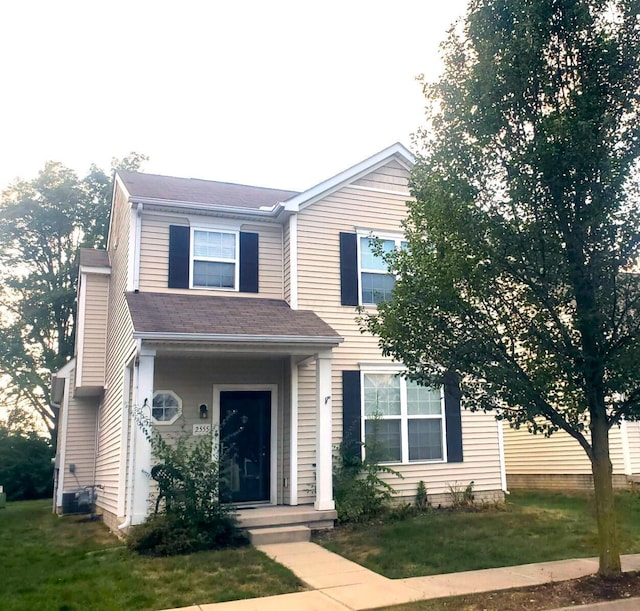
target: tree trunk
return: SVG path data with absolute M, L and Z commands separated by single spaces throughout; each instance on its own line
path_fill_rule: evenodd
M 606 421 L 602 414 L 596 416 L 592 409 L 591 420 L 591 433 L 593 453 L 591 462 L 594 485 L 596 516 L 598 531 L 599 563 L 599 575 L 603 577 L 611 577 L 621 574 L 620 553 L 616 527 L 616 519 L 612 479 L 612 466 L 609 454 L 609 448 L 608 429 Z

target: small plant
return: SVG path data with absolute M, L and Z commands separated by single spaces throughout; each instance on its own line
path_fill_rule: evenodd
M 402 479 L 401 474 L 389 467 L 380 464 L 371 458 L 362 459 L 347 449 L 343 442 L 338 447 L 338 455 L 335 464 L 333 477 L 334 495 L 339 522 L 364 522 L 380 515 L 386 504 L 395 494 L 395 489 L 387 482 L 381 478 L 381 474 L 391 474 Z M 364 443 L 365 455 L 369 454 L 367 450 L 368 445 Z
M 416 490 L 415 505 L 418 511 L 422 512 L 426 511 L 429 507 L 428 497 L 427 490 L 426 486 L 423 480 L 419 480 Z
M 152 454 L 156 463 L 151 474 L 159 485 L 158 496 L 155 503 L 155 512 L 141 525 L 132 528 L 127 538 L 127 544 L 132 550 L 151 555 L 173 555 L 237 545 L 246 541 L 237 526 L 234 506 L 223 502 L 225 495 L 225 479 L 220 467 L 223 458 L 216 455 L 214 444 L 215 435 L 195 438 L 184 430 L 168 441 L 147 422 L 139 417 L 139 424 L 150 442 Z
M 475 497 L 473 487 L 474 489 L 474 481 L 470 481 L 464 489 L 459 482 L 449 483 L 448 485 L 451 502 L 451 506 L 456 509 L 472 507 L 474 505 Z

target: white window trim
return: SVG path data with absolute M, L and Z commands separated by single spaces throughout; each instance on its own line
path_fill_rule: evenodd
M 357 252 L 358 274 L 358 301 L 359 305 L 370 306 L 376 307 L 378 304 L 371 302 L 364 302 L 362 297 L 363 293 L 362 273 L 374 273 L 384 275 L 390 275 L 388 271 L 376 270 L 363 268 L 362 265 L 361 238 L 388 240 L 394 241 L 396 250 L 401 249 L 401 244 L 405 239 L 404 235 L 399 232 L 384 232 L 357 228 L 356 232 L 357 238 Z
M 151 418 L 154 425 L 162 426 L 169 425 L 173 424 L 182 414 L 183 408 L 183 403 L 181 398 L 178 394 L 171 390 L 155 390 L 153 393 L 151 408 Z M 174 397 L 178 404 L 178 410 L 174 417 L 170 420 L 156 420 L 153 416 L 153 402 L 158 394 L 168 394 Z
M 192 289 L 228 292 L 239 292 L 240 246 L 240 231 L 221 226 L 200 225 L 202 226 L 191 226 L 190 231 L 189 275 L 189 287 Z M 234 263 L 234 287 L 211 287 L 195 285 L 193 281 L 194 275 L 194 262 L 196 259 L 194 254 L 195 244 L 195 232 L 210 232 L 234 235 L 235 243 L 235 259 L 231 259 L 200 257 L 197 258 L 198 261 L 206 261 L 228 263 Z
M 365 404 L 364 375 L 397 375 L 400 380 L 400 415 L 383 415 L 377 416 L 383 420 L 400 420 L 401 452 L 401 461 L 385 461 L 384 464 L 395 465 L 409 465 L 439 463 L 446 463 L 448 459 L 447 454 L 447 440 L 444 387 L 440 386 L 440 393 L 441 415 L 426 414 L 422 415 L 409 415 L 407 407 L 407 379 L 401 375 L 397 367 L 390 367 L 385 369 L 381 368 L 361 369 L 360 373 L 361 377 L 361 439 L 366 443 L 365 427 L 366 421 L 373 419 L 366 416 Z M 409 456 L 408 421 L 416 419 L 441 420 L 442 430 L 442 458 L 410 461 Z M 362 459 L 365 459 L 365 446 L 362 445 Z

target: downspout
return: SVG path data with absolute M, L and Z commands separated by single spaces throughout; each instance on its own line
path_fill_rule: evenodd
M 511 494 L 507 488 L 506 470 L 506 466 L 504 446 L 504 435 L 503 424 L 502 420 L 496 419 L 498 430 L 498 444 L 499 450 L 500 468 L 501 484 L 502 490 L 506 495 Z
M 64 464 L 64 458 L 63 453 L 64 447 L 61 451 L 61 440 L 62 418 L 59 417 L 61 414 L 63 418 L 61 403 L 55 403 L 52 399 L 49 404 L 53 408 L 58 410 L 59 418 L 57 447 L 56 454 L 54 458 L 54 474 L 55 475 L 53 497 L 53 503 L 52 512 L 56 513 L 58 494 L 61 481 L 60 470 L 60 463 Z M 55 462 L 58 462 L 57 474 L 55 474 L 56 469 Z M 51 386 L 53 386 L 53 382 L 54 376 L 52 376 L 52 381 Z M 64 401 L 64 393 L 63 395 L 62 402 Z
M 139 202 L 136 209 L 136 217 L 135 235 L 133 280 L 133 290 L 137 293 L 139 289 L 140 267 L 141 245 L 141 228 L 142 220 L 143 204 Z
M 131 526 L 133 510 L 134 486 L 135 459 L 136 439 L 135 431 L 131 431 L 126 437 L 129 444 L 129 465 L 127 471 L 127 478 L 128 482 L 127 493 L 127 498 L 125 504 L 125 521 L 117 527 L 120 530 L 126 530 Z M 138 395 L 138 360 L 141 349 L 142 340 L 138 339 L 136 342 L 136 347 L 133 362 L 134 360 L 133 391 L 132 396 L 137 399 Z M 135 426 L 133 410 L 129 416 L 127 428 Z M 126 412 L 126 404 L 122 407 Z M 123 423 L 124 421 L 125 414 L 123 414 Z

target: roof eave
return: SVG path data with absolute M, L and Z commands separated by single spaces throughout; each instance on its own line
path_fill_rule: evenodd
M 138 196 L 129 196 L 129 202 L 133 204 L 141 203 L 145 205 L 153 205 L 171 207 L 193 211 L 212 212 L 230 214 L 237 214 L 245 216 L 268 218 L 275 218 L 279 216 L 285 208 L 282 203 L 276 203 L 272 207 L 252 208 L 248 208 L 236 206 L 228 206 L 176 200 Z
M 307 344 L 337 346 L 345 340 L 340 336 L 298 336 L 276 335 L 254 335 L 232 334 L 188 333 L 146 332 L 133 332 L 134 339 L 153 341 L 202 342 L 217 343 L 258 344 L 262 343 L 275 344 Z

